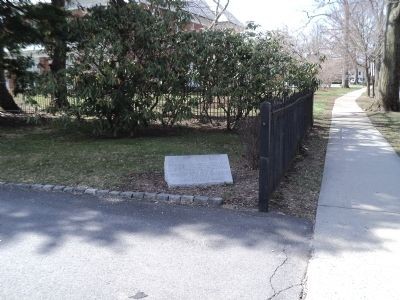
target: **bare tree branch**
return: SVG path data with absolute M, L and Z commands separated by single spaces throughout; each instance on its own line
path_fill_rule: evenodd
M 212 29 L 217 25 L 220 18 L 224 13 L 227 9 L 230 3 L 230 0 L 226 0 L 226 2 L 224 6 L 221 5 L 220 0 L 213 0 L 216 6 L 215 13 L 215 18 L 209 27 L 209 29 Z

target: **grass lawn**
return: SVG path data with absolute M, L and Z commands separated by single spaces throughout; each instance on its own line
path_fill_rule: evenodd
M 366 96 L 361 96 L 357 101 L 361 108 L 366 112 L 374 126 L 380 131 L 387 140 L 394 148 L 400 156 L 400 112 L 384 112 L 377 109 L 377 105 L 374 99 L 370 98 Z
M 165 155 L 228 153 L 235 179 L 238 184 L 217 189 L 210 188 L 198 191 L 198 193 L 212 196 L 222 196 L 235 206 L 257 207 L 258 172 L 247 169 L 242 156 L 243 149 L 237 135 L 223 130 L 207 130 L 180 128 L 161 133 L 156 131 L 147 137 L 112 139 L 96 139 L 70 130 L 69 132 L 58 127 L 42 126 L 23 126 L 9 127 L 0 125 L 0 181 L 59 184 L 70 185 L 83 185 L 100 188 L 152 191 L 162 191 L 167 190 L 163 181 L 163 163 Z M 313 221 L 321 182 L 332 108 L 334 99 L 348 92 L 348 89 L 333 88 L 331 89 L 318 91 L 315 97 L 315 127 L 306 141 L 303 153 L 297 157 L 292 168 L 285 177 L 272 198 L 272 208 L 290 214 L 308 218 Z M 183 194 L 189 191 L 176 191 Z
M 315 95 L 314 112 L 314 116 L 317 122 L 320 120 L 325 120 L 326 114 L 329 110 L 329 116 L 334 104 L 332 101 L 341 96 L 345 94 L 362 88 L 361 86 L 353 86 L 349 89 L 338 88 L 322 89 L 318 90 Z
M 176 131 L 166 136 L 160 136 L 130 139 L 96 139 L 78 134 L 67 134 L 62 130 L 58 130 L 47 127 L 21 127 L 17 129 L 9 128 L 1 128 L 0 135 L 0 180 L 33 183 L 32 182 L 74 185 L 85 185 L 103 188 L 114 188 L 118 186 L 125 175 L 132 172 L 141 172 L 162 171 L 164 156 L 170 154 L 228 153 L 232 160 L 236 160 L 240 157 L 241 149 L 238 138 L 235 134 L 220 132 L 206 132 L 186 130 Z

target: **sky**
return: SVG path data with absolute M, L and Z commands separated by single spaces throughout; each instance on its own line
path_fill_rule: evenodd
M 290 32 L 295 32 L 302 29 L 307 22 L 307 14 L 303 11 L 312 11 L 315 1 L 316 0 L 231 0 L 229 6 L 228 10 L 234 14 L 241 22 L 252 21 L 262 26 L 264 30 L 281 29 L 287 27 Z
M 257 24 L 261 25 L 263 30 L 283 29 L 287 28 L 292 33 L 301 30 L 307 22 L 307 16 L 305 11 L 312 11 L 314 6 L 315 0 L 230 0 L 228 10 L 244 24 L 248 21 L 253 21 Z M 205 0 L 213 8 L 213 0 Z M 31 0 L 35 2 L 41 1 L 48 2 L 51 0 Z M 227 0 L 220 0 L 221 5 L 225 4 Z M 96 2 L 96 0 L 92 0 L 91 1 Z

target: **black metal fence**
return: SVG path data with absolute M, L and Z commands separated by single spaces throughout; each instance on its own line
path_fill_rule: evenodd
M 28 114 L 45 113 L 51 111 L 52 103 L 51 96 L 43 95 L 38 94 L 40 95 L 28 96 L 23 94 L 19 94 L 14 97 L 14 100 L 19 107 L 20 107 L 23 112 Z
M 227 111 L 230 101 L 229 97 L 207 97 L 207 101 L 201 91 L 188 90 L 185 96 L 186 102 L 183 104 L 191 107 L 193 118 L 200 118 L 204 120 L 211 119 L 225 119 L 227 116 Z M 50 95 L 29 95 L 19 94 L 13 98 L 25 114 L 35 114 L 53 112 L 53 102 Z M 154 108 L 154 111 L 161 112 L 165 106 L 168 96 L 159 98 L 157 104 Z M 259 113 L 259 109 L 248 112 L 247 116 L 257 116 Z M 73 97 L 68 97 L 68 101 L 72 104 L 76 103 Z
M 264 212 L 268 211 L 269 198 L 271 194 L 276 188 L 284 174 L 290 166 L 299 148 L 301 142 L 304 137 L 313 124 L 313 105 L 314 93 L 297 93 L 286 99 L 274 99 L 271 101 L 262 102 L 260 115 L 261 119 L 260 142 L 260 160 L 259 183 L 259 210 Z

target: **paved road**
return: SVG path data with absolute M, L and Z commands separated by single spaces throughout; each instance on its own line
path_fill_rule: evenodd
M 302 289 L 301 283 L 304 276 L 309 256 L 309 244 L 311 236 L 311 225 L 303 220 L 272 214 L 242 213 L 220 209 L 194 208 L 149 203 L 123 202 L 116 199 L 100 199 L 89 196 L 80 196 L 24 190 L 13 190 L 9 187 L 2 187 L 0 191 L 0 299 L 224 299 L 265 299 L 279 293 L 274 299 L 298 299 Z
M 373 126 L 354 100 L 364 91 L 356 91 L 336 100 L 322 186 L 317 214 L 313 246 L 314 254 L 310 262 L 308 273 L 307 300 L 376 299 L 400 299 L 400 183 L 400 159 L 380 133 Z

